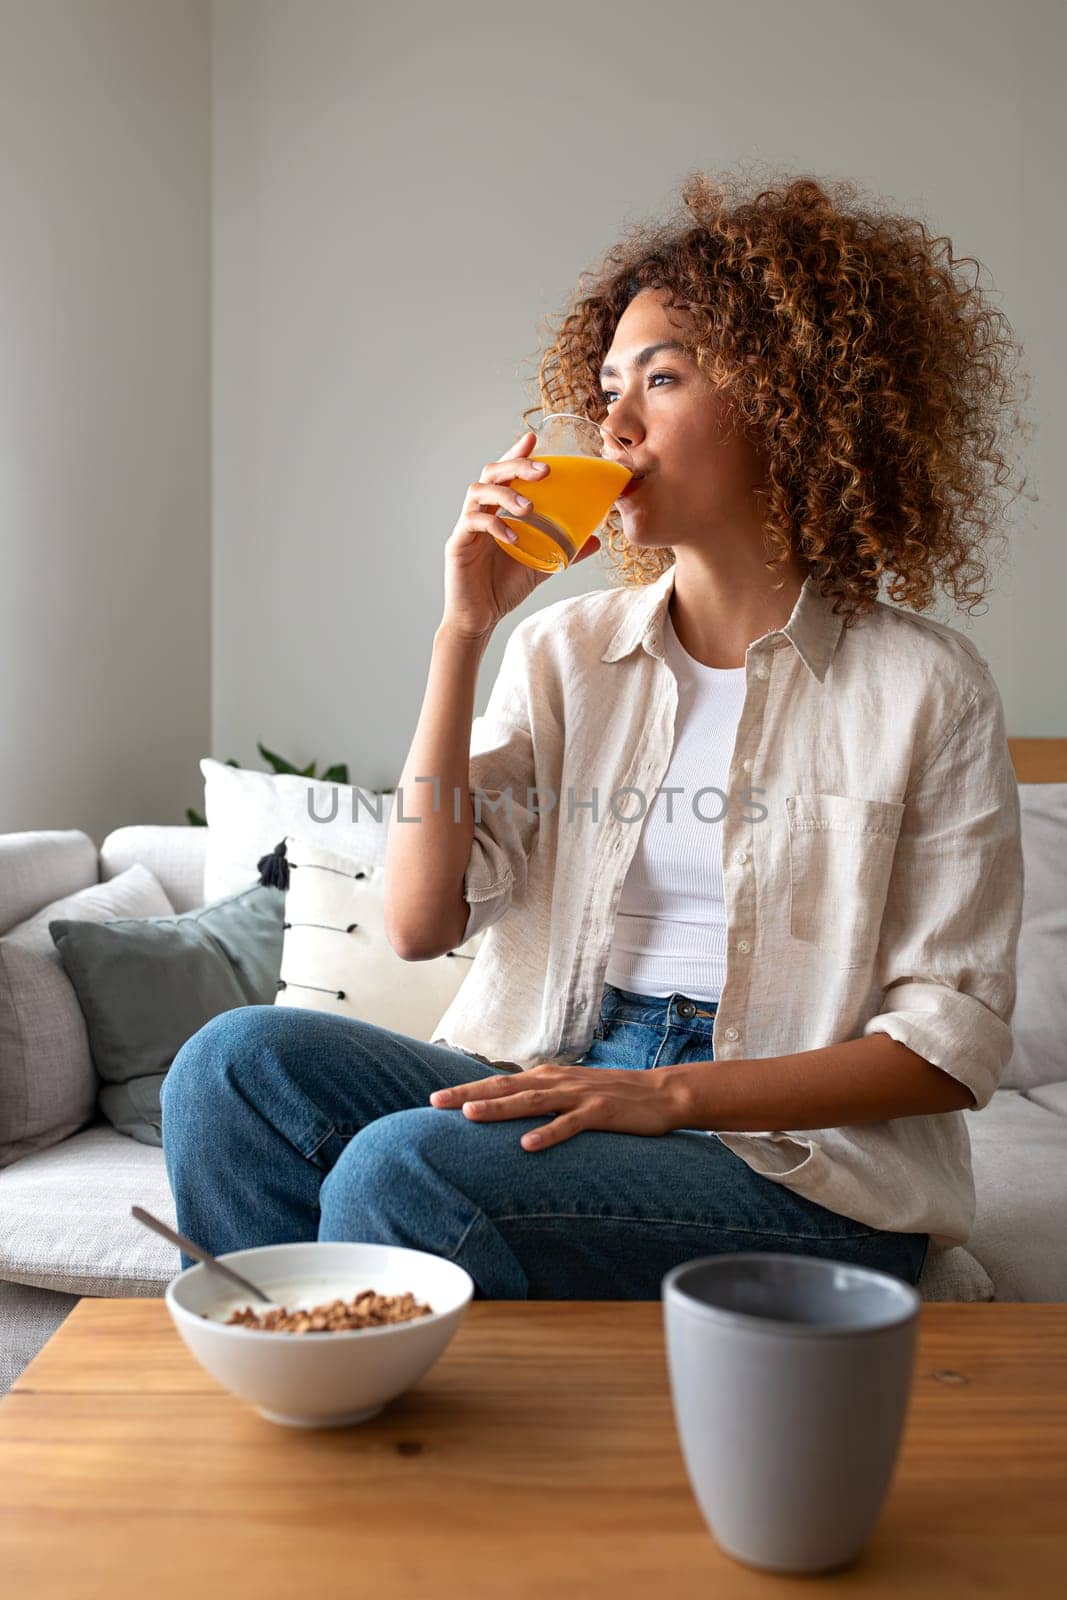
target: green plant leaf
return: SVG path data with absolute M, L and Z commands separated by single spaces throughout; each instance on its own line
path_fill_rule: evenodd
M 322 781 L 349 785 L 349 770 L 346 763 L 340 763 L 330 766 L 322 775 Z
M 257 742 L 257 748 L 261 756 L 273 769 L 276 774 L 307 775 L 302 773 L 290 762 L 266 748 L 262 743 Z
M 207 826 L 206 818 L 201 815 L 191 808 L 186 808 L 186 816 L 188 824 L 192 826 Z
M 303 769 L 300 774 L 302 776 L 314 778 L 316 765 L 315 761 L 312 761 L 307 768 Z

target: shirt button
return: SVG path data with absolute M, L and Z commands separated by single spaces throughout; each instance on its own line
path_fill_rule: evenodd
M 745 864 L 748 859 L 747 853 L 743 850 L 739 850 L 735 852 L 735 861 L 739 864 Z
M 725 1030 L 725 1039 L 732 1041 L 736 1041 L 739 1036 L 738 1030 L 734 1027 L 730 1027 Z
M 750 949 L 750 943 L 746 940 L 740 940 L 737 946 L 738 952 L 747 953 Z
M 766 665 L 760 664 L 755 669 L 755 677 L 763 682 L 770 678 L 770 670 Z

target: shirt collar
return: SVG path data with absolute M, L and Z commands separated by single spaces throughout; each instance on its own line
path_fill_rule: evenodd
M 820 595 L 810 574 L 805 579 L 790 617 L 782 628 L 762 637 L 783 637 L 791 643 L 811 674 L 821 683 L 824 679 L 839 640 L 843 625 L 843 616 L 833 614 L 832 601 Z M 675 576 L 675 562 L 660 577 L 650 584 L 635 586 L 632 600 L 601 659 L 605 662 L 614 662 L 628 655 L 640 644 L 648 654 L 663 658 L 663 633 Z

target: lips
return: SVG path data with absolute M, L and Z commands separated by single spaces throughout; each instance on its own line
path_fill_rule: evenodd
M 626 486 L 617 498 L 621 500 L 628 497 L 638 489 L 644 480 L 646 474 L 640 473 L 635 473 Z

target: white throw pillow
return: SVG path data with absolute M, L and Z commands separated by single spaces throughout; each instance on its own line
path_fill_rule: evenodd
M 1024 891 L 1022 921 L 1017 954 L 1017 997 L 1012 1023 L 1013 1051 L 1000 1087 L 1024 1090 L 1067 1079 L 1067 830 L 1067 784 L 1019 784 L 1024 872 Z
M 279 775 L 232 767 L 208 757 L 199 762 L 205 781 L 205 814 L 208 828 L 203 897 L 208 904 L 258 882 L 258 861 L 288 835 L 304 837 L 345 854 L 365 859 L 373 866 L 384 866 L 388 824 L 396 794 L 291 775 Z
M 60 1142 L 93 1120 L 100 1084 L 92 1060 L 85 1022 L 76 994 L 49 933 L 49 921 L 68 917 L 97 924 L 118 918 L 142 918 L 174 915 L 174 908 L 153 874 L 138 863 L 106 883 L 95 884 L 56 900 L 0 937 L 0 1168 Z
M 352 858 L 292 836 L 285 837 L 290 876 L 285 905 L 285 927 L 278 1004 L 328 1011 L 372 1023 L 427 1043 L 469 971 L 483 935 L 479 933 L 460 950 L 428 961 L 406 962 L 395 953 L 384 931 L 383 871 L 367 858 Z

